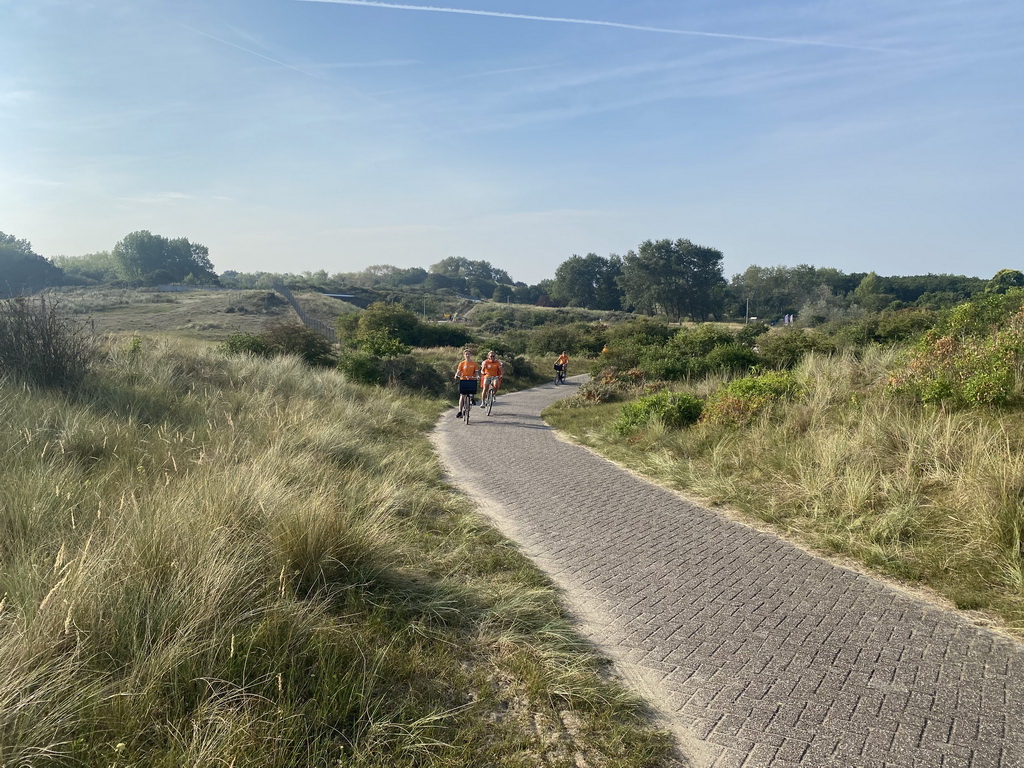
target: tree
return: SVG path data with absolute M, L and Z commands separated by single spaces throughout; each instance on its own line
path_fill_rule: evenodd
M 883 283 L 876 273 L 872 271 L 865 276 L 855 290 L 853 295 L 856 302 L 863 309 L 870 312 L 879 312 L 889 306 L 896 298 L 893 294 L 885 293 Z
M 63 272 L 51 262 L 34 252 L 29 241 L 0 232 L 0 297 L 8 297 L 36 291 L 46 287 L 63 283 Z
M 578 307 L 592 307 L 596 298 L 596 264 L 588 258 L 595 255 L 589 253 L 587 258 L 574 254 L 571 258 L 561 263 L 556 269 L 551 294 L 552 298 L 569 306 Z
M 69 283 L 84 284 L 107 283 L 118 279 L 119 274 L 117 264 L 108 250 L 79 256 L 53 256 L 53 261 L 56 266 L 62 269 Z
M 414 345 L 418 340 L 420 323 L 415 314 L 399 304 L 390 304 L 383 302 L 373 302 L 365 311 L 359 315 L 358 326 L 358 336 L 361 343 L 364 339 L 380 337 L 389 337 L 397 340 L 405 345 Z
M 116 244 L 111 254 L 117 266 L 121 279 L 134 283 L 154 284 L 165 281 L 183 281 L 190 273 L 199 283 L 215 283 L 217 279 L 207 247 L 184 238 L 169 239 L 146 231 L 138 231 L 129 234 Z
M 1024 287 L 1024 273 L 1018 270 L 1006 269 L 1002 269 L 996 273 L 986 286 L 986 292 L 993 293 L 1004 294 L 1011 288 L 1017 288 Z
M 721 312 L 722 294 L 715 289 L 725 285 L 721 264 L 723 254 L 716 249 L 696 245 L 687 239 L 665 240 L 655 241 L 648 240 L 640 245 L 637 252 L 630 251 L 623 259 L 622 274 L 617 280 L 623 290 L 625 303 L 649 314 L 662 313 L 677 321 L 687 315 L 696 320 L 705 320 Z

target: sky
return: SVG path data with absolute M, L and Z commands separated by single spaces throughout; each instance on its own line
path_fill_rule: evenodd
M 1013 0 L 451 0 L 438 4 L 336 0 L 0 0 L 0 230 L 30 241 L 38 254 L 76 256 L 109 249 L 137 229 L 205 244 L 217 271 L 352 272 L 377 264 L 425 268 L 449 256 L 488 261 L 521 282 L 537 283 L 573 254 L 624 255 L 646 240 L 683 238 L 721 250 L 726 278 L 749 267 L 804 264 L 885 275 L 945 273 L 990 277 L 1001 268 L 1024 269 L 1024 5 Z

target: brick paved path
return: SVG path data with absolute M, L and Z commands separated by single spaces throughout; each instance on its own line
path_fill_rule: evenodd
M 566 386 L 549 385 L 500 397 L 490 418 L 477 409 L 468 427 L 447 414 L 434 436 L 454 481 L 480 500 L 494 522 L 557 582 L 584 629 L 678 735 L 682 750 L 693 766 L 840 768 L 893 766 L 923 768 L 1024 768 L 1024 647 L 870 578 L 820 560 L 772 536 L 732 522 L 638 478 L 582 448 L 563 442 L 539 418 L 540 409 L 577 388 L 574 379 Z

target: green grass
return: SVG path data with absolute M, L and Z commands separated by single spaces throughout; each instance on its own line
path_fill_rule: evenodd
M 1024 418 L 1017 412 L 980 409 L 953 411 L 922 407 L 884 393 L 888 372 L 899 363 L 895 352 L 873 349 L 860 356 L 809 357 L 795 372 L 806 394 L 776 405 L 740 427 L 703 422 L 688 429 L 671 430 L 657 423 L 623 437 L 612 428 L 622 409 L 621 403 L 587 404 L 577 397 L 546 410 L 547 421 L 612 458 L 655 479 L 714 504 L 720 504 L 775 526 L 779 531 L 825 553 L 849 557 L 882 574 L 932 589 L 960 608 L 985 610 L 1019 638 L 1024 635 Z M 707 396 L 721 381 L 696 383 L 692 391 Z
M 0 379 L 0 765 L 135 766 L 227 765 L 238 766 L 658 766 L 668 759 L 672 739 L 650 726 L 639 703 L 612 679 L 563 614 L 555 589 L 445 482 L 427 437 L 442 403 L 350 384 L 334 371 L 312 371 L 290 357 L 266 360 L 227 356 L 213 345 L 145 337 L 113 341 L 85 386 L 70 394 L 38 391 Z

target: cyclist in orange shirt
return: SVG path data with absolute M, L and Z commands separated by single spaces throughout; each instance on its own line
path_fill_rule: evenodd
M 459 384 L 459 408 L 456 418 L 461 418 L 465 410 L 471 406 L 473 396 L 477 391 L 480 368 L 479 364 L 472 360 L 472 352 L 467 348 L 464 352 L 464 360 L 458 364 L 455 379 Z
M 556 383 L 562 382 L 564 381 L 568 371 L 569 358 L 564 350 L 556 359 L 554 367 L 556 371 Z
M 500 361 L 496 359 L 496 353 L 490 349 L 482 365 L 481 378 L 483 385 L 482 403 L 486 400 L 487 394 L 489 389 L 493 389 L 496 396 L 501 383 L 501 379 L 503 372 L 503 365 Z

